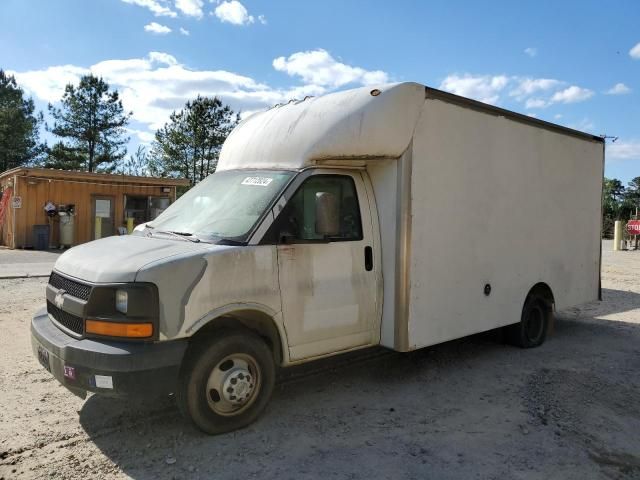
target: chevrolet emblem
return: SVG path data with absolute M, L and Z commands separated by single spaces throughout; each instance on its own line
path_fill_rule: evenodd
M 56 294 L 54 299 L 54 303 L 57 308 L 62 309 L 64 304 L 64 296 L 66 292 L 67 291 L 60 289 Z

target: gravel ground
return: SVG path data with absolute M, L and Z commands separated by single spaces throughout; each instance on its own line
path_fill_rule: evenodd
M 278 478 L 282 479 L 455 478 L 551 478 L 555 479 L 640 478 L 640 280 L 640 252 L 611 252 L 607 242 L 603 262 L 604 301 L 559 313 L 554 335 L 539 349 L 522 350 L 503 345 L 496 333 L 482 334 L 408 354 L 374 350 L 297 369 L 280 382 L 265 414 L 258 422 L 244 430 L 216 437 L 205 436 L 184 423 L 170 399 L 134 403 L 92 396 L 83 402 L 65 390 L 32 358 L 29 340 L 29 317 L 42 302 L 46 279 L 0 280 L 0 478 L 78 478 L 195 479 Z

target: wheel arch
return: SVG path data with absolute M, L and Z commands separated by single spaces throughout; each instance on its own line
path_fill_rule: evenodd
M 555 310 L 555 297 L 551 288 L 547 283 L 543 282 L 538 282 L 530 288 L 526 296 L 524 301 L 526 302 L 527 299 L 532 296 L 536 296 L 541 297 L 548 302 L 549 306 L 552 310 Z
M 531 296 L 542 298 L 546 302 L 548 310 L 548 318 L 547 335 L 552 335 L 555 330 L 555 297 L 551 288 L 546 282 L 539 282 L 533 285 L 527 294 L 522 304 L 524 310 L 524 305 Z
M 244 304 L 234 304 L 217 309 L 190 327 L 187 332 L 190 336 L 190 342 L 195 342 L 219 330 L 247 329 L 254 332 L 266 341 L 273 353 L 276 364 L 281 365 L 288 363 L 289 357 L 286 333 L 282 324 L 279 320 L 280 314 L 260 305 Z

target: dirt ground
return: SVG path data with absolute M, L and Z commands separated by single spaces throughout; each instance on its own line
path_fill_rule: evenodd
M 204 436 L 183 422 L 171 399 L 133 403 L 91 396 L 84 402 L 64 389 L 32 357 L 29 340 L 29 317 L 42 303 L 46 279 L 0 280 L 0 478 L 70 478 L 201 479 L 273 478 L 286 479 L 463 478 L 502 479 L 545 478 L 555 479 L 640 478 L 640 252 L 611 252 L 607 241 L 603 263 L 604 301 L 559 313 L 554 335 L 539 349 L 523 350 L 503 345 L 496 334 L 483 334 L 408 354 L 389 353 L 377 350 L 297 370 L 279 383 L 268 409 L 258 422 L 242 431 L 215 437 Z

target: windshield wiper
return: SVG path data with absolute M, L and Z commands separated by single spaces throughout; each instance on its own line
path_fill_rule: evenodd
M 223 238 L 222 238 L 216 243 L 219 245 L 240 246 L 244 246 L 245 242 L 240 241 L 231 239 Z
M 169 231 L 165 231 L 159 230 L 161 231 L 156 231 L 152 232 L 152 236 L 154 234 L 165 234 L 172 235 L 181 239 L 195 243 L 199 243 L 201 241 L 198 237 L 194 237 L 192 233 L 185 232 Z

